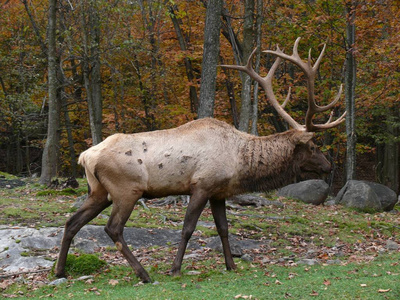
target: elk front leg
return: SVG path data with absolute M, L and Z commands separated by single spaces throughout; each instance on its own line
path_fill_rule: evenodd
M 107 193 L 108 192 L 104 191 L 100 193 L 94 193 L 90 194 L 86 200 L 78 210 L 66 223 L 60 251 L 58 259 L 55 273 L 56 277 L 62 278 L 66 276 L 65 272 L 65 268 L 67 256 L 71 243 L 73 238 L 80 229 L 99 214 L 103 210 L 113 203 L 107 199 Z
M 224 256 L 227 270 L 237 269 L 233 260 L 230 248 L 228 237 L 228 224 L 226 216 L 226 209 L 225 200 L 218 200 L 210 199 L 210 203 L 212 212 L 218 233 L 220 237 L 222 244 Z
M 170 272 L 172 276 L 179 276 L 181 273 L 181 267 L 184 255 L 188 242 L 192 235 L 194 231 L 199 217 L 205 206 L 207 202 L 208 198 L 205 193 L 199 192 L 195 192 L 191 197 L 185 216 L 181 237 L 181 240 L 179 245 L 177 254 L 173 263 L 172 268 Z
M 135 204 L 141 195 L 136 195 L 134 199 L 132 197 L 120 199 L 120 198 L 113 199 L 114 203 L 110 218 L 105 228 L 106 233 L 108 234 L 115 244 L 117 248 L 125 257 L 137 276 L 145 283 L 151 282 L 151 279 L 147 272 L 140 263 L 135 257 L 129 249 L 123 236 L 123 230 L 126 223 L 130 216 Z

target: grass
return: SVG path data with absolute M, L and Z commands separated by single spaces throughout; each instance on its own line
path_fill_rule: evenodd
M 8 293 L 18 294 L 22 297 L 66 299 L 70 298 L 83 299 L 96 299 L 100 297 L 104 299 L 309 299 L 400 299 L 399 274 L 399 264 L 400 254 L 384 254 L 372 262 L 352 263 L 340 265 L 296 266 L 263 265 L 258 263 L 249 263 L 238 261 L 238 270 L 230 272 L 224 271 L 221 265 L 210 270 L 210 264 L 217 262 L 213 259 L 201 265 L 200 275 L 186 275 L 176 278 L 164 275 L 164 268 L 151 270 L 150 274 L 157 284 L 140 284 L 127 266 L 117 266 L 103 270 L 92 278 L 82 281 L 69 281 L 65 284 L 58 286 L 45 286 L 32 291 L 26 286 L 17 285 L 8 289 Z
M 228 217 L 231 233 L 239 237 L 268 241 L 261 249 L 246 250 L 254 259 L 251 263 L 235 258 L 238 269 L 231 272 L 225 271 L 222 254 L 203 248 L 197 251 L 198 257 L 184 259 L 183 276 L 175 278 L 167 275 L 176 252 L 177 245 L 168 245 L 143 249 L 133 249 L 134 253 L 149 272 L 152 279 L 159 283 L 142 285 L 115 247 L 101 250 L 98 255 L 106 264 L 97 271 L 89 270 L 93 277 L 82 281 L 78 280 L 80 272 L 72 274 L 67 283 L 57 286 L 47 286 L 48 282 L 55 279 L 50 272 L 22 275 L 20 280 L 9 278 L 0 280 L 0 296 L 4 297 L 78 299 L 86 298 L 125 299 L 335 299 L 400 299 L 400 251 L 387 251 L 384 246 L 389 238 L 398 242 L 400 223 L 399 213 L 386 213 L 368 214 L 336 207 L 313 206 L 282 198 L 283 207 L 270 206 L 257 208 L 247 207 L 228 209 Z M 13 189 L 0 189 L 0 225 L 40 227 L 51 226 L 63 226 L 68 217 L 77 209 L 72 206 L 76 199 L 86 193 L 86 184 L 84 180 L 79 180 L 81 188 L 66 190 L 49 190 L 33 181 L 29 181 L 26 186 Z M 152 206 L 148 201 L 149 211 L 138 204 L 126 226 L 179 229 L 186 210 L 181 204 L 161 207 Z M 195 234 L 199 239 L 217 235 L 215 229 L 198 225 Z M 311 254 L 323 264 L 309 266 L 298 263 L 303 258 Z M 212 223 L 212 213 L 207 207 L 201 217 L 201 221 Z M 96 218 L 90 224 L 106 225 L 107 218 Z M 108 217 L 111 207 L 101 213 Z M 24 255 L 32 255 L 28 249 Z

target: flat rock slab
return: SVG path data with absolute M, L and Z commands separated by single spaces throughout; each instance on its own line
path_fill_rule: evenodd
M 0 272 L 10 272 L 25 271 L 40 268 L 40 267 L 47 268 L 52 266 L 54 262 L 48 259 L 44 253 L 33 257 L 31 252 L 46 252 L 41 250 L 49 250 L 60 246 L 64 228 L 40 228 L 42 229 L 14 227 L 10 228 L 1 225 L 0 230 Z M 125 228 L 124 234 L 127 244 L 137 248 L 139 247 L 162 246 L 179 242 L 180 236 L 180 230 L 156 229 L 130 228 Z M 103 226 L 85 225 L 78 233 L 74 239 L 73 247 L 77 247 L 89 253 L 94 252 L 96 248 L 111 246 L 115 245 L 105 232 Z

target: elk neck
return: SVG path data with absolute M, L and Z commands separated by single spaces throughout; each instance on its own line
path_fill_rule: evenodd
M 254 191 L 266 191 L 273 190 L 293 182 L 295 176 L 298 171 L 294 159 L 294 152 L 296 145 L 294 141 L 295 130 L 290 130 L 285 132 L 264 137 L 258 137 L 250 136 L 242 145 L 240 152 L 242 159 L 240 177 L 240 188 L 243 192 Z

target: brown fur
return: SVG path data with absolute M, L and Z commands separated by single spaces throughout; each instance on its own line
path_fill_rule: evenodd
M 182 239 L 172 270 L 173 275 L 179 274 L 183 256 L 188 241 L 196 225 L 197 219 L 209 199 L 219 234 L 223 243 L 227 269 L 235 268 L 229 248 L 224 199 L 235 194 L 254 191 L 266 191 L 277 188 L 289 183 L 302 172 L 311 172 L 322 173 L 330 170 L 330 164 L 311 141 L 314 134 L 297 130 L 293 130 L 265 137 L 256 137 L 239 131 L 226 123 L 213 119 L 200 119 L 174 129 L 132 134 L 116 134 L 109 137 L 101 143 L 82 153 L 78 162 L 84 166 L 91 191 L 87 200 L 80 210 L 67 222 L 56 272 L 57 276 L 64 276 L 65 259 L 71 241 L 76 232 L 102 210 L 113 202 L 113 211 L 105 230 L 119 247 L 139 277 L 144 281 L 150 281 L 150 277 L 136 260 L 127 247 L 122 235 L 123 228 L 137 200 L 141 197 L 161 197 L 175 194 L 191 194 L 191 200 L 187 210 L 182 233 Z

